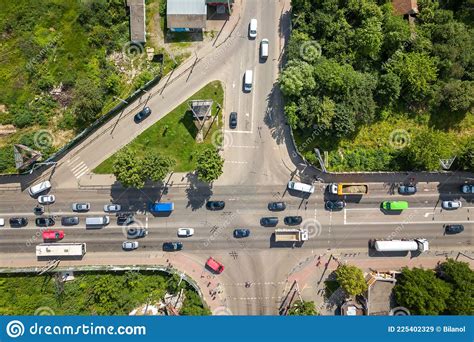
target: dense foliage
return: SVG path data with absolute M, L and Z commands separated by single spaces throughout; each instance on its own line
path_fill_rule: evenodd
M 141 51 L 143 47 L 130 47 L 129 20 L 126 7 L 122 0 L 102 0 L 86 1 L 66 0 L 62 1 L 50 0 L 41 1 L 21 0 L 16 1 L 0 0 L 0 125 L 11 124 L 18 130 L 14 135 L 0 136 L 0 146 L 9 146 L 9 158 L 0 158 L 0 172 L 13 172 L 13 144 L 21 142 L 23 135 L 46 129 L 50 132 L 53 149 L 47 152 L 35 143 L 28 146 L 36 150 L 40 149 L 46 156 L 63 145 L 76 134 L 94 121 L 117 103 L 116 97 L 125 98 L 135 89 L 154 76 L 150 72 L 154 67 L 148 63 L 131 63 L 135 58 L 146 59 L 144 55 L 132 54 L 132 50 Z
M 218 179 L 223 172 L 224 161 L 219 152 L 216 148 L 212 146 L 198 152 L 196 158 L 197 167 L 196 169 L 198 176 L 200 180 L 205 182 L 210 183 Z
M 142 272 L 130 271 L 128 272 L 75 274 L 75 280 L 61 284 L 51 275 L 21 275 L 1 275 L 0 280 L 0 315 L 30 315 L 37 314 L 74 315 L 127 315 L 135 308 L 143 304 L 156 302 L 162 299 L 165 293 L 176 293 L 184 287 L 186 297 L 181 314 L 188 315 L 207 315 L 211 313 L 204 307 L 199 297 L 190 285 L 183 281 L 178 285 L 180 280 L 179 276 L 171 276 L 157 272 Z
M 330 165 L 333 169 L 370 170 L 436 170 L 440 168 L 439 159 L 462 155 L 473 132 L 471 119 L 474 102 L 474 34 L 472 13 L 469 1 L 460 2 L 429 0 L 418 0 L 419 13 L 412 26 L 403 16 L 395 15 L 391 1 L 361 0 L 292 0 L 292 31 L 287 51 L 288 61 L 280 77 L 280 86 L 286 99 L 285 112 L 304 155 L 311 161 L 315 161 L 313 148 L 317 147 L 330 152 Z M 349 147 L 362 129 L 395 116 L 408 117 L 415 122 L 416 128 L 405 125 L 392 128 L 404 131 L 406 143 L 400 146 L 399 141 L 389 133 L 382 139 L 375 135 L 372 145 Z M 457 158 L 457 168 L 469 169 L 469 158 Z M 430 151 L 421 142 L 427 139 Z M 458 124 L 465 121 L 463 128 Z M 301 140 L 310 142 L 302 145 Z
M 315 303 L 312 301 L 306 301 L 296 300 L 288 311 L 288 315 L 291 316 L 307 316 L 318 315 L 318 314 L 315 307 Z
M 342 265 L 337 268 L 335 272 L 337 281 L 342 288 L 347 294 L 351 296 L 355 296 L 361 294 L 367 290 L 367 284 L 364 277 L 362 270 L 355 266 L 349 265 Z
M 396 299 L 399 304 L 409 309 L 412 314 L 429 315 L 449 314 L 456 315 L 470 315 L 474 314 L 474 271 L 470 269 L 469 264 L 449 259 L 447 261 L 440 264 L 436 272 L 420 268 L 414 268 L 412 269 L 404 268 L 400 277 L 393 291 Z
M 129 148 L 126 148 L 118 153 L 113 165 L 113 172 L 119 182 L 121 182 L 124 187 L 131 187 L 139 189 L 143 188 L 146 181 L 161 182 L 171 171 L 175 164 L 174 160 L 166 156 L 163 156 L 156 152 L 151 151 L 143 156 L 138 156 L 134 151 Z

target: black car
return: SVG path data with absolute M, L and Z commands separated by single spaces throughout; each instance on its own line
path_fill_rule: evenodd
M 271 211 L 282 211 L 286 209 L 286 204 L 283 202 L 270 202 L 268 205 L 268 209 Z
M 163 244 L 163 250 L 166 251 L 178 251 L 182 249 L 183 248 L 183 244 L 180 242 L 166 242 L 164 243 Z
M 234 237 L 237 238 L 241 238 L 248 237 L 250 234 L 250 230 L 248 229 L 235 229 L 233 233 Z
M 260 224 L 265 227 L 273 227 L 277 225 L 279 221 L 277 217 L 264 217 L 260 219 Z
M 66 216 L 61 218 L 61 224 L 66 226 L 70 226 L 79 224 L 79 217 L 75 216 Z
M 416 193 L 417 191 L 417 189 L 415 185 L 402 185 L 398 187 L 398 190 L 399 194 L 404 195 L 411 195 Z
M 151 109 L 148 107 L 144 107 L 140 112 L 135 115 L 134 120 L 134 121 L 138 123 L 147 117 L 151 114 Z
M 55 225 L 55 221 L 53 217 L 40 217 L 35 220 L 36 225 L 40 227 L 48 227 L 53 226 Z
M 301 224 L 302 220 L 303 220 L 301 216 L 288 216 L 284 218 L 284 223 L 287 225 L 294 226 L 292 225 L 297 225 Z
M 132 239 L 136 239 L 146 237 L 148 234 L 148 230 L 144 228 L 139 228 L 131 227 L 127 229 L 127 238 Z
M 334 200 L 330 201 L 326 201 L 325 203 L 325 207 L 326 209 L 331 211 L 336 210 L 342 210 L 346 205 L 347 204 L 343 201 L 339 200 Z
M 460 233 L 464 231 L 464 226 L 460 224 L 447 224 L 449 225 L 445 225 L 445 233 L 448 234 L 456 234 Z
M 224 209 L 225 205 L 225 202 L 223 201 L 208 201 L 206 204 L 206 208 L 209 210 L 220 210 Z
M 40 205 L 37 205 L 33 210 L 35 215 L 42 215 L 44 212 L 44 206 Z
M 229 118 L 229 126 L 231 129 L 235 129 L 237 126 L 237 113 L 235 112 L 231 112 Z
M 117 224 L 120 225 L 126 225 L 130 224 L 134 222 L 134 218 L 133 213 L 128 213 L 128 212 L 126 213 L 118 213 L 117 216 Z
M 9 219 L 10 226 L 16 228 L 22 227 L 27 225 L 28 223 L 28 219 L 23 217 L 13 217 Z

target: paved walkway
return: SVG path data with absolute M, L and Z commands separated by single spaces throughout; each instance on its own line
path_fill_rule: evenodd
M 325 297 L 325 282 L 333 271 L 335 271 L 340 264 L 347 264 L 357 266 L 366 273 L 375 270 L 380 272 L 399 271 L 404 267 L 414 268 L 419 267 L 434 269 L 439 262 L 445 261 L 448 257 L 467 262 L 474 268 L 474 261 L 472 252 L 467 253 L 471 258 L 465 256 L 464 254 L 456 252 L 447 252 L 449 253 L 431 254 L 428 256 L 422 256 L 414 258 L 407 257 L 385 258 L 368 258 L 361 253 L 355 253 L 333 254 L 326 253 L 312 256 L 304 259 L 291 270 L 288 276 L 285 291 L 284 289 L 283 298 L 288 294 L 294 282 L 297 282 L 300 293 L 303 299 L 314 301 L 317 309 L 322 315 L 334 315 L 336 306 Z M 345 298 L 338 298 L 342 301 Z

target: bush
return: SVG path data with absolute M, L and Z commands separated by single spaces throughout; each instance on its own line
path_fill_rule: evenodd
M 0 147 L 0 172 L 5 172 L 15 166 L 14 161 L 13 149 L 11 148 L 13 147 Z

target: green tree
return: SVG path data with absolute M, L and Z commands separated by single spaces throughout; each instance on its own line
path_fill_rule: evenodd
M 415 137 L 408 147 L 407 154 L 408 160 L 413 168 L 419 170 L 424 170 L 435 171 L 441 169 L 440 159 L 446 159 L 451 158 L 456 155 L 458 148 L 449 136 L 441 132 L 430 130 L 424 130 L 415 136 Z
M 441 99 L 446 106 L 452 111 L 458 111 L 465 112 L 471 109 L 474 105 L 474 81 L 468 81 L 454 80 L 445 84 L 441 89 Z
M 459 156 L 456 160 L 457 165 L 462 169 L 466 171 L 474 171 L 474 136 L 469 137 L 469 138 L 461 149 L 461 152 Z
M 342 265 L 337 268 L 335 272 L 337 281 L 347 294 L 351 296 L 355 296 L 360 294 L 367 290 L 367 284 L 361 269 L 351 265 Z
M 103 104 L 103 92 L 100 87 L 88 78 L 81 78 L 75 83 L 73 94 L 75 102 L 74 111 L 78 125 L 82 128 L 86 127 L 92 123 L 100 114 Z
M 422 315 L 436 315 L 441 314 L 447 309 L 447 301 L 451 293 L 451 287 L 444 281 L 436 277 L 435 273 L 431 270 L 427 270 L 420 268 L 412 268 L 414 269 L 403 268 L 401 276 L 393 290 L 397 303 L 409 309 L 413 314 Z
M 396 52 L 390 61 L 386 66 L 387 71 L 398 75 L 401 81 L 403 92 L 406 97 L 416 101 L 423 100 L 428 95 L 432 83 L 436 81 L 437 75 L 436 60 L 425 53 L 413 52 L 403 53 L 405 52 Z
M 113 164 L 113 172 L 119 182 L 125 187 L 131 187 L 139 189 L 143 188 L 145 183 L 145 179 L 141 162 L 140 161 L 135 152 L 128 148 L 126 148 L 117 154 Z
M 197 154 L 196 163 L 197 161 L 197 167 L 196 171 L 200 180 L 205 182 L 210 183 L 219 178 L 223 171 L 224 161 L 220 155 L 218 150 L 214 147 L 208 147 L 198 153 Z
M 384 105 L 390 105 L 396 103 L 400 95 L 401 83 L 400 78 L 396 74 L 392 73 L 388 73 L 380 76 L 377 87 L 377 99 L 379 104 Z
M 158 153 L 147 153 L 143 159 L 142 163 L 143 173 L 146 178 L 152 181 L 156 182 L 163 181 L 166 176 L 171 172 L 176 163 L 172 158 L 162 155 Z
M 280 86 L 283 93 L 287 96 L 299 96 L 312 90 L 316 87 L 316 84 L 313 75 L 313 67 L 307 63 L 303 61 L 290 61 L 280 76 Z
M 453 259 L 449 259 L 438 266 L 438 276 L 442 279 L 451 284 L 453 291 L 447 302 L 449 313 L 455 315 L 474 315 L 474 272 L 470 267 L 468 263 L 457 261 Z
M 405 43 L 409 41 L 410 37 L 410 28 L 408 22 L 404 20 L 402 16 L 394 15 L 392 11 L 393 11 L 393 7 L 390 2 L 383 6 L 383 10 L 384 14 L 382 27 L 383 35 L 384 39 L 382 47 L 381 52 L 384 56 L 388 57 L 394 54 L 397 50 L 402 49 Z
M 311 316 L 318 315 L 318 314 L 315 307 L 315 303 L 312 301 L 304 301 L 298 300 L 293 303 L 291 307 L 288 311 L 288 315 L 291 316 Z
M 380 52 L 383 40 L 382 25 L 381 21 L 376 17 L 372 17 L 363 21 L 362 26 L 356 29 L 354 38 L 357 50 L 363 57 L 367 57 L 373 60 L 379 59 Z

